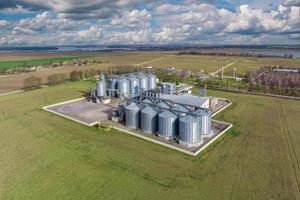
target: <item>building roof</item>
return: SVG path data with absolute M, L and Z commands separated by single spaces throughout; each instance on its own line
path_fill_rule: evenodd
M 170 101 L 176 104 L 179 104 L 187 106 L 196 107 L 201 107 L 210 100 L 209 99 L 205 97 L 201 97 L 187 94 L 177 95 L 175 95 L 161 94 L 160 97 L 163 100 Z

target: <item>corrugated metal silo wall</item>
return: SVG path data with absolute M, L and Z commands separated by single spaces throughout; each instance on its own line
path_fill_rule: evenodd
M 148 77 L 148 87 L 149 91 L 151 89 L 156 89 L 156 76 L 152 74 L 149 74 Z
M 157 115 L 158 113 L 150 107 L 147 107 L 142 110 L 141 111 L 141 130 L 146 133 L 155 133 L 157 130 L 157 123 L 158 125 Z
M 130 93 L 132 97 L 137 96 L 139 93 L 140 87 L 139 89 L 140 84 L 139 83 L 139 79 L 137 79 L 137 78 L 133 76 L 129 78 L 130 84 Z
M 209 111 L 201 110 L 203 109 L 199 109 L 194 112 L 194 113 L 200 116 L 198 117 L 200 121 L 200 127 L 199 127 L 201 134 L 203 134 L 204 137 L 211 134 L 211 113 Z
M 127 127 L 136 129 L 140 128 L 140 111 L 137 105 L 135 104 L 131 104 L 127 106 L 126 105 L 125 111 L 126 109 L 125 120 L 126 118 L 125 122 Z
M 159 135 L 160 135 L 167 138 L 173 138 L 177 136 L 178 134 L 178 117 L 175 115 L 167 111 L 166 112 L 160 113 L 158 116 L 158 127 Z
M 118 79 L 115 77 L 110 77 L 108 80 L 108 87 L 107 85 L 108 89 L 117 89 L 118 88 L 117 83 Z M 115 96 L 116 94 L 116 92 L 114 91 L 112 91 L 112 96 Z
M 143 75 L 142 75 L 137 78 L 139 78 L 140 86 L 140 90 L 147 91 L 148 89 L 148 77 L 147 77 Z
M 104 82 L 100 81 L 97 83 L 97 96 L 100 97 L 106 96 L 106 86 Z
M 181 117 L 179 120 L 179 140 L 185 143 L 191 144 L 201 142 L 202 139 L 201 134 L 199 130 L 200 122 L 199 120 L 193 117 L 188 115 L 189 116 Z
M 118 87 L 119 93 L 127 97 L 130 95 L 130 84 L 128 80 L 126 79 L 121 79 L 119 80 L 118 81 Z

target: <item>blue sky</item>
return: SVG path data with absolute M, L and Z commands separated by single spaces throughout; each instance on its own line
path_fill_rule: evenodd
M 206 44 L 300 44 L 300 0 L 266 0 L 262 1 L 256 0 L 249 1 L 245 0 L 115 0 L 49 0 L 45 1 L 35 0 L 18 0 L 8 1 L 0 1 L 0 46 L 21 45 L 59 45 L 82 44 Z

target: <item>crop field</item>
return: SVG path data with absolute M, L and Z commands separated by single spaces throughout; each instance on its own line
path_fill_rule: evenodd
M 300 116 L 300 106 L 299 101 L 287 100 L 256 96 L 221 92 L 209 91 L 209 95 L 228 98 L 233 101 L 232 107 L 215 117 L 230 122 L 234 124 L 234 128 L 196 157 L 191 157 L 158 145 L 150 143 L 117 131 L 106 131 L 88 127 L 41 110 L 42 106 L 60 102 L 82 96 L 87 89 L 93 85 L 89 82 L 74 82 L 33 91 L 0 97 L 0 199 L 72 199 L 173 199 L 284 199 L 295 200 L 300 198 L 299 186 L 300 180 L 299 160 L 300 156 L 300 125 L 297 120 Z
M 32 60 L 41 60 L 49 62 L 52 59 L 65 59 L 83 57 L 93 61 L 94 59 L 103 61 L 103 63 L 97 64 L 91 64 L 87 66 L 79 66 L 75 67 L 66 65 L 57 67 L 53 69 L 44 69 L 40 71 L 13 75 L 0 75 L 0 94 L 3 93 L 21 89 L 23 86 L 24 79 L 32 75 L 37 76 L 42 78 L 42 82 L 46 83 L 47 78 L 50 74 L 59 73 L 69 73 L 74 70 L 83 70 L 92 68 L 97 69 L 104 69 L 102 68 L 118 65 L 134 65 L 138 66 L 151 65 L 157 68 L 163 68 L 171 66 L 182 69 L 190 69 L 194 71 L 204 70 L 205 73 L 211 73 L 215 72 L 223 66 L 234 63 L 225 69 L 225 75 L 231 76 L 233 72 L 233 68 L 236 68 L 236 73 L 240 75 L 245 75 L 249 69 L 256 68 L 266 65 L 273 66 L 279 66 L 300 67 L 300 59 L 261 58 L 243 57 L 221 56 L 184 55 L 176 55 L 176 52 L 158 51 L 151 52 L 145 51 L 147 52 L 136 51 L 138 52 L 102 52 L 80 53 L 79 52 L 66 54 L 62 54 L 60 58 L 58 53 L 48 54 L 44 53 L 10 54 L 0 54 L 0 71 L 1 69 L 1 63 L 18 63 L 24 64 L 24 61 L 29 62 L 27 59 Z
M 164 67 L 168 67 L 173 66 L 182 69 L 189 69 L 195 71 L 199 71 L 204 70 L 205 73 L 211 73 L 216 71 L 222 67 L 227 65 L 231 63 L 235 63 L 229 67 L 225 71 L 225 75 L 232 75 L 233 68 L 236 68 L 236 73 L 242 75 L 246 75 L 247 71 L 254 68 L 258 68 L 262 66 L 275 66 L 296 67 L 300 67 L 300 59 L 296 59 L 270 58 L 259 58 L 247 57 L 225 56 L 217 56 L 195 55 L 177 55 L 173 55 L 165 56 L 158 59 L 147 62 L 149 64 L 159 68 Z
M 6 70 L 11 68 L 15 68 L 33 66 L 44 65 L 54 63 L 56 63 L 68 61 L 79 58 L 81 57 L 69 57 L 69 56 L 67 57 L 50 58 L 40 59 L 22 60 L 16 60 L 4 61 L 0 61 L 0 70 Z

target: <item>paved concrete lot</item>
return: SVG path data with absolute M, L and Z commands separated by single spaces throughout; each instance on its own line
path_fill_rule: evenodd
M 229 104 L 230 102 L 227 101 L 222 99 L 218 99 L 218 102 L 215 108 L 210 110 L 213 112 L 211 113 L 215 113 L 221 109 Z
M 82 122 L 88 124 L 92 124 L 99 121 L 109 119 L 111 114 L 112 110 L 117 108 L 117 103 L 105 104 L 100 104 L 92 103 L 86 100 L 87 99 L 84 99 L 73 102 L 65 103 L 66 104 L 57 105 L 50 107 L 47 108 L 47 109 L 74 119 Z
M 98 104 L 90 102 L 85 99 L 81 99 L 77 100 L 72 100 L 68 102 L 64 102 L 52 106 L 48 106 L 43 109 L 86 125 L 91 126 L 97 124 L 99 120 L 101 121 L 105 121 L 110 124 L 114 127 L 121 131 L 126 132 L 133 135 L 150 141 L 156 143 L 181 151 L 190 155 L 196 155 L 212 142 L 225 132 L 229 128 L 231 127 L 231 124 L 226 123 L 217 121 L 213 121 L 212 124 L 213 135 L 208 138 L 204 138 L 203 142 L 200 146 L 196 147 L 186 147 L 178 144 L 173 140 L 166 140 L 157 136 L 153 134 L 145 134 L 138 130 L 133 130 L 128 128 L 122 124 L 113 122 L 109 120 L 113 109 L 117 109 L 118 102 L 114 102 L 109 104 Z M 216 112 L 230 103 L 224 100 L 219 100 L 217 105 L 213 112 Z

